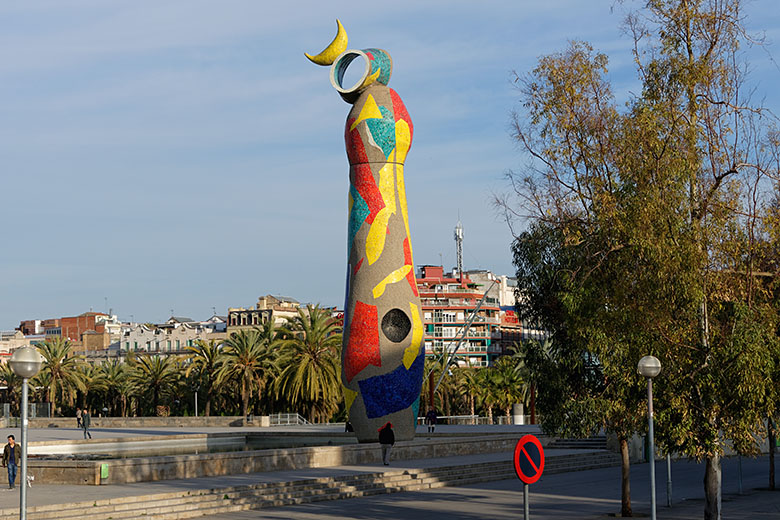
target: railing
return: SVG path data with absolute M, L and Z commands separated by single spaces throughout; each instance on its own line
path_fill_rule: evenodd
M 514 424 L 512 416 L 508 420 L 505 414 L 494 415 L 491 422 L 490 418 L 481 416 L 473 415 L 441 416 L 437 417 L 437 424 L 458 425 L 499 425 Z M 530 415 L 518 416 L 521 422 L 519 424 L 527 425 L 530 424 Z M 417 417 L 417 424 L 421 425 L 425 424 L 426 417 Z
M 297 413 L 279 413 L 270 415 L 270 426 L 305 425 L 312 424 Z

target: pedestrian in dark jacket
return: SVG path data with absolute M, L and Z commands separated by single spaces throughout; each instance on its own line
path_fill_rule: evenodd
M 428 433 L 434 433 L 435 427 L 436 426 L 438 417 L 435 409 L 431 408 L 426 415 L 426 423 L 428 427 Z
M 4 446 L 2 462 L 3 467 L 7 467 L 9 484 L 9 489 L 14 489 L 18 466 L 20 466 L 21 458 L 21 445 L 16 443 L 13 435 L 8 435 L 8 443 Z
M 91 434 L 89 430 L 91 422 L 91 417 L 89 411 L 85 408 L 82 413 L 82 424 L 84 436 L 84 439 L 91 438 Z
M 379 440 L 382 452 L 382 458 L 384 465 L 389 465 L 390 452 L 395 441 L 395 438 L 391 423 L 387 422 L 384 426 L 379 429 Z

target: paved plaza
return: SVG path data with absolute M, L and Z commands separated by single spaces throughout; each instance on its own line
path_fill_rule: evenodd
M 311 503 L 302 505 L 222 514 L 202 517 L 207 520 L 289 519 L 400 519 L 404 520 L 459 519 L 497 519 L 522 518 L 522 485 L 516 478 L 479 484 Z M 443 458 L 392 462 L 390 467 L 374 464 L 307 469 L 107 486 L 66 485 L 34 485 L 29 491 L 30 506 L 100 500 L 115 497 L 141 496 L 159 493 L 237 486 L 267 481 L 351 474 L 363 472 L 380 472 L 411 468 L 431 467 L 449 462 Z M 612 517 L 620 510 L 620 467 L 546 475 L 531 487 L 531 517 L 553 519 L 592 519 Z M 723 460 L 723 519 L 759 519 L 780 518 L 780 492 L 767 492 L 768 458 L 742 460 L 743 495 L 738 495 L 738 462 L 735 457 Z M 658 461 L 656 470 L 659 519 L 697 519 L 703 517 L 703 465 L 682 460 L 673 462 L 673 508 L 666 508 L 666 464 Z M 247 430 L 236 428 L 145 428 L 120 430 L 94 429 L 93 438 L 99 439 L 196 433 L 241 432 Z M 631 467 L 632 504 L 637 517 L 649 516 L 649 473 L 647 464 L 636 464 Z M 81 439 L 81 430 L 65 428 L 31 429 L 31 442 Z M 509 460 L 511 453 L 451 457 L 462 464 Z M 18 507 L 18 491 L 1 490 L 0 508 Z M 279 431 L 341 431 L 337 426 L 301 426 L 274 430 Z M 439 427 L 442 433 L 461 433 L 474 427 Z M 512 432 L 512 427 L 489 427 L 491 431 Z M 533 427 L 515 428 L 519 434 Z M 421 432 L 417 439 L 425 439 L 425 434 Z M 253 430 L 268 432 L 268 428 Z

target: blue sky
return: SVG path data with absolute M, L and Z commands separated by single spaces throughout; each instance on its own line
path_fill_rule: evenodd
M 619 29 L 625 5 L 611 1 L 397 1 L 389 4 L 348 2 L 172 1 L 43 1 L 0 3 L 0 329 L 12 329 L 23 319 L 67 316 L 110 307 L 124 320 L 162 321 L 172 313 L 202 319 L 233 306 L 252 306 L 260 294 L 284 294 L 302 301 L 343 306 L 346 239 L 348 168 L 343 142 L 343 124 L 349 109 L 329 84 L 328 69 L 310 64 L 302 54 L 319 52 L 333 37 L 337 17 L 348 31 L 350 48 L 380 47 L 389 51 L 395 63 L 391 85 L 402 97 L 415 125 L 414 141 L 405 165 L 415 263 L 455 265 L 453 230 L 459 215 L 465 230 L 464 265 L 511 275 L 510 232 L 491 205 L 491 193 L 505 190 L 504 171 L 521 168 L 524 160 L 509 136 L 510 112 L 518 106 L 511 73 L 531 70 L 539 56 L 563 49 L 569 39 L 584 39 L 609 56 L 616 93 L 623 97 L 636 86 L 627 37 Z M 778 107 L 780 71 L 772 59 L 777 47 L 751 51 L 755 85 L 770 107 Z M 774 2 L 762 0 L 749 4 L 750 28 L 766 30 L 769 41 L 780 41 L 780 16 Z

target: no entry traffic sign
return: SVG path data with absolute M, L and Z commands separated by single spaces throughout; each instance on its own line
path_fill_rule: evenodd
M 542 474 L 544 467 L 544 452 L 541 444 L 538 438 L 529 434 L 521 438 L 516 445 L 513 458 L 515 470 L 518 477 L 524 484 L 532 484 L 539 480 Z

